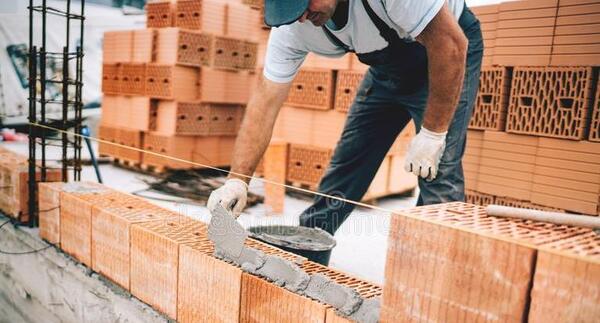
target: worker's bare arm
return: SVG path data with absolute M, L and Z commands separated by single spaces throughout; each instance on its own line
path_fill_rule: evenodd
M 416 39 L 427 48 L 429 70 L 429 94 L 426 111 L 424 116 L 423 127 L 431 131 L 441 133 L 447 131 L 460 97 L 465 71 L 468 42 L 463 32 L 446 4 Z
M 271 139 L 274 123 L 283 103 L 286 99 L 290 88 L 291 83 L 276 83 L 261 77 L 258 85 L 251 97 L 246 109 L 245 116 L 243 121 L 235 144 L 231 172 L 240 174 L 252 175 Z M 250 179 L 241 177 L 231 174 L 229 178 L 239 178 L 248 183 Z

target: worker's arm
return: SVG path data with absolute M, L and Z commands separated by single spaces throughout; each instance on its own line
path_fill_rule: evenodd
M 249 176 L 253 174 L 270 141 L 274 125 L 278 114 L 282 106 L 288 95 L 291 83 L 275 83 L 261 76 L 258 85 L 247 106 L 244 118 L 234 147 L 230 178 L 238 178 L 248 183 L 249 179 L 245 177 L 236 176 L 235 173 L 247 175 Z
M 468 42 L 463 32 L 445 3 L 436 15 L 416 38 L 427 49 L 429 76 L 429 95 L 421 129 L 411 142 L 405 161 L 405 170 L 428 180 L 432 180 L 436 178 L 439 166 L 445 147 L 447 132 L 460 98 L 465 71 Z
M 427 48 L 429 75 L 429 95 L 423 123 L 423 127 L 433 132 L 441 133 L 447 131 L 459 101 L 465 72 L 468 41 L 453 15 L 448 8 L 446 3 L 439 12 L 416 39 Z
M 287 97 L 291 83 L 279 83 L 273 82 L 263 77 L 258 81 L 258 85 L 251 97 L 246 109 L 245 115 L 234 147 L 231 171 L 229 178 L 224 185 L 212 192 L 206 206 L 212 211 L 218 203 L 225 208 L 231 210 L 234 216 L 239 216 L 246 205 L 249 178 L 238 174 L 251 176 L 270 142 L 275 121 L 283 103 Z

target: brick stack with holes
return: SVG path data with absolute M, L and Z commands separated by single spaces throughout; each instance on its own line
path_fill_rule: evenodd
M 0 213 L 10 217 L 20 223 L 25 223 L 30 220 L 29 207 L 29 181 L 28 158 L 24 156 L 7 149 L 0 147 Z M 48 165 L 44 180 L 48 182 L 58 181 L 62 180 L 62 174 L 61 169 Z M 42 180 L 42 174 L 38 168 L 36 171 L 36 181 Z
M 457 202 L 409 209 L 392 215 L 380 322 L 403 322 L 419 320 L 430 322 L 522 321 L 539 322 L 569 322 L 586 321 L 600 315 L 600 297 L 596 289 L 600 283 L 600 237 L 592 229 L 488 216 L 483 207 Z
M 200 0 L 165 0 L 147 3 L 147 29 L 105 32 L 103 59 L 102 108 L 103 113 L 99 133 L 99 138 L 125 147 L 100 143 L 100 154 L 110 156 L 122 164 L 158 171 L 168 168 L 175 169 L 207 166 L 227 166 L 230 162 L 233 144 L 252 88 L 256 78 L 255 70 L 258 52 L 258 41 L 262 34 L 259 14 L 238 1 Z M 164 158 L 153 153 L 171 156 L 177 160 Z M 196 166 L 183 161 L 194 161 Z M 133 147 L 141 150 L 131 150 L 126 147 Z
M 52 211 L 40 213 L 40 236 L 91 269 L 129 292 L 134 296 L 170 318 L 179 322 L 290 322 L 294 321 L 325 322 L 350 322 L 336 314 L 332 306 L 320 302 L 298 293 L 294 293 L 275 283 L 251 274 L 232 264 L 215 257 L 213 244 L 208 238 L 206 224 L 152 204 L 141 198 L 114 190 L 99 184 L 86 182 L 68 183 L 40 183 L 40 209 L 47 209 Z M 329 268 L 249 238 L 246 245 L 269 255 L 275 255 L 298 264 L 299 268 L 310 275 L 319 273 L 342 285 L 355 290 L 363 298 L 381 297 L 381 287 L 337 270 Z
M 600 212 L 600 89 L 598 83 L 600 24 L 597 19 L 600 14 L 600 2 L 593 0 L 528 0 L 502 3 L 498 5 L 476 7 L 472 9 L 481 18 L 485 48 L 484 61 L 477 100 L 469 130 L 465 158 L 463 164 L 466 176 L 467 201 L 485 205 L 492 203 L 530 208 L 558 210 L 597 216 Z
M 257 171 L 268 179 L 283 178 L 291 185 L 316 190 L 321 179 L 328 165 L 337 142 L 340 138 L 348 111 L 356 95 L 357 89 L 368 67 L 359 62 L 355 55 L 346 55 L 340 58 L 327 58 L 310 53 L 293 82 L 288 98 L 281 110 L 274 129 L 272 143 Z M 364 198 L 366 202 L 389 195 L 410 192 L 416 187 L 416 178 L 404 171 L 403 166 L 405 152 L 414 133 L 414 126 L 412 122 L 400 135 L 383 162 Z M 276 212 L 282 212 L 284 192 L 282 188 L 273 187 L 272 193 L 267 187 L 265 202 Z M 281 148 L 282 143 L 285 147 L 282 153 Z

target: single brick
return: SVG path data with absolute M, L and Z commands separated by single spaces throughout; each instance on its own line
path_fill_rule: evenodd
M 482 69 L 479 84 L 479 89 L 472 117 L 468 128 L 485 130 L 485 129 L 502 131 L 504 130 L 510 90 L 510 84 L 511 70 L 505 67 L 486 67 Z
M 132 294 L 173 319 L 177 319 L 177 301 L 179 257 L 179 249 L 181 245 L 188 245 L 206 239 L 206 226 L 202 223 L 183 216 L 179 216 L 165 221 L 155 221 L 138 223 L 131 226 L 130 233 L 131 248 L 130 255 L 130 286 Z
M 336 81 L 335 100 L 334 109 L 341 112 L 347 112 L 349 109 L 357 93 L 358 88 L 364 76 L 365 73 L 348 70 L 339 70 Z
M 301 69 L 293 82 L 291 88 L 286 104 L 299 107 L 312 109 L 325 110 L 331 109 L 333 104 L 333 99 L 335 88 L 335 80 L 334 71 L 327 69 Z
M 174 13 L 175 7 L 173 1 L 166 0 L 168 1 L 159 1 L 147 3 L 145 8 L 146 10 L 146 28 L 161 28 L 173 26 L 174 22 Z

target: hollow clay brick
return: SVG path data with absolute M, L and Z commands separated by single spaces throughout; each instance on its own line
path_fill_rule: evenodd
M 117 128 L 115 133 L 116 135 L 115 139 L 115 143 L 120 144 L 115 149 L 115 153 L 114 157 L 122 161 L 126 161 L 132 164 L 139 164 L 142 158 L 142 154 L 139 150 L 129 149 L 129 147 L 140 149 L 144 146 L 143 143 L 143 133 L 138 130 L 134 130 L 122 128 Z
M 277 183 L 285 183 L 287 172 L 289 143 L 278 141 L 271 141 L 263 157 L 264 159 L 264 178 L 269 181 Z M 269 212 L 276 214 L 283 214 L 285 197 L 285 187 L 280 185 L 271 184 L 267 182 L 265 184 L 265 205 L 270 208 Z
M 252 41 L 258 41 L 263 33 L 262 27 L 263 21 L 260 10 L 254 10 L 245 5 L 231 1 L 226 4 L 226 9 L 225 36 L 239 37 L 243 34 L 243 38 Z
M 287 99 L 286 104 L 299 107 L 312 109 L 325 110 L 331 109 L 333 104 L 333 99 L 335 88 L 335 84 L 334 71 L 327 69 L 301 69 L 292 83 L 291 89 Z
M 133 36 L 133 31 L 125 30 L 123 31 L 108 31 L 104 33 L 102 56 L 103 54 L 102 60 L 103 64 L 113 64 L 131 62 L 133 51 L 132 52 Z
M 164 100 L 159 102 L 156 132 L 165 135 L 233 135 L 237 134 L 243 116 L 244 110 L 243 106 L 239 105 L 221 104 L 210 104 L 198 102 L 189 102 L 167 101 Z
M 101 87 L 103 93 L 114 94 L 119 94 L 121 90 L 122 63 L 117 63 L 115 64 L 103 64 L 102 69 L 102 89 Z
M 123 65 L 121 72 L 121 77 L 120 81 L 121 86 L 120 91 L 122 94 L 133 95 L 145 95 L 146 77 L 146 64 L 140 63 L 127 63 Z
M 587 234 L 589 229 L 560 226 L 551 224 L 487 216 L 484 208 L 457 202 L 411 209 L 392 217 L 381 321 L 402 321 L 416 318 L 446 321 L 453 320 L 459 321 L 477 319 L 521 320 L 528 314 L 526 310 L 529 300 L 529 287 L 537 270 L 535 263 L 537 249 L 561 241 Z M 506 278 L 510 281 L 510 288 L 500 288 L 507 283 Z M 425 268 L 425 271 L 414 271 L 409 268 Z
M 174 14 L 174 4 L 170 1 L 158 1 L 156 2 L 151 2 L 147 3 L 145 8 L 146 12 L 146 28 L 162 28 L 169 27 L 173 26 Z
M 233 154 L 233 150 L 235 141 L 235 137 L 231 136 L 209 136 L 207 137 L 196 137 L 195 139 L 192 153 L 193 161 L 200 164 L 211 166 L 230 166 Z M 195 165 L 194 167 L 199 167 L 199 165 Z
M 288 163 L 287 180 L 312 187 L 316 187 L 320 181 L 330 161 L 332 154 L 332 149 L 320 148 L 312 146 L 291 144 L 290 147 Z
M 225 3 L 221 1 L 211 0 L 177 0 L 173 15 L 174 17 L 173 26 L 182 28 L 196 30 L 217 35 L 223 35 L 225 32 L 226 15 L 225 17 Z
M 334 109 L 340 112 L 347 112 L 355 98 L 358 87 L 364 76 L 365 73 L 348 70 L 339 70 L 337 76 L 336 81 L 335 98 Z
M 596 92 L 592 114 L 590 127 L 589 138 L 590 141 L 600 142 L 600 76 L 598 79 Z
M 573 68 L 547 67 L 543 68 L 525 67 L 519 67 L 514 70 L 507 121 L 507 132 L 580 140 L 584 136 L 588 112 L 591 108 L 592 86 L 592 69 L 588 67 Z
M 38 201 L 39 223 L 39 231 L 40 237 L 52 244 L 59 246 L 60 244 L 60 193 L 64 184 L 61 182 L 55 182 L 53 183 L 45 182 L 38 184 Z
M 155 59 L 155 50 L 157 33 L 156 29 L 151 28 L 149 29 L 140 29 L 132 31 L 133 35 L 132 40 L 132 54 L 131 63 L 152 63 Z
M 600 297 L 597 291 L 597 287 L 600 283 L 600 237 L 589 229 L 589 232 L 571 238 L 558 240 L 545 245 L 545 250 L 539 252 L 537 257 L 533 288 L 531 292 L 531 302 L 529 316 L 529 321 L 545 321 L 552 320 L 568 322 L 592 322 L 594 318 L 600 316 L 600 309 L 597 305 L 600 301 Z
M 105 125 L 100 123 L 98 133 L 98 138 L 103 141 L 98 142 L 98 152 L 100 156 L 114 156 L 117 147 L 108 143 L 115 143 L 116 134 L 116 130 L 114 127 Z M 103 113 L 104 115 L 104 110 Z
M 503 131 L 504 130 L 510 90 L 509 88 L 510 84 L 511 70 L 504 67 L 487 67 L 482 69 L 480 78 L 479 89 L 473 113 L 469 126 L 470 129 L 487 129 Z
M 91 225 L 92 207 L 97 206 L 105 206 L 116 203 L 126 194 L 103 188 L 93 192 L 61 192 L 60 201 L 60 230 L 61 248 L 66 252 L 84 264 L 90 267 L 92 266 L 91 243 Z
M 131 293 L 138 298 L 164 313 L 173 319 L 177 319 L 177 300 L 179 257 L 179 246 L 188 245 L 206 238 L 206 226 L 202 223 L 183 216 L 180 216 L 169 220 L 137 223 L 131 226 L 130 233 L 131 246 L 130 257 L 130 281 Z
M 142 164 L 160 169 L 166 167 L 176 169 L 188 169 L 193 167 L 193 165 L 184 161 L 192 161 L 192 149 L 190 149 L 194 144 L 194 138 L 186 136 L 167 136 L 156 133 L 147 133 L 144 137 L 143 147 L 146 151 L 179 159 L 182 160 L 175 160 L 150 153 L 143 153 L 142 160 Z
M 91 215 L 92 219 L 92 241 L 91 245 L 92 265 L 93 270 L 103 275 L 124 288 L 130 290 L 130 229 L 133 224 L 137 223 L 162 220 L 179 216 L 175 213 L 154 205 L 140 198 L 119 205 L 99 206 L 93 206 Z
M 199 72 L 197 68 L 191 67 L 153 64 L 148 64 L 146 71 L 146 95 L 153 98 L 187 100 L 194 100 L 198 98 L 199 94 Z
M 490 204 L 494 204 L 495 200 L 495 196 L 478 192 L 473 190 L 466 190 L 465 193 L 465 202 L 471 204 L 483 206 L 486 206 Z

